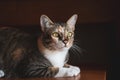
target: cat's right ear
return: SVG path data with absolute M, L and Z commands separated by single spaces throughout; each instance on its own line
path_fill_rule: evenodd
M 45 29 L 52 27 L 50 25 L 54 23 L 45 15 L 41 15 L 40 20 L 41 29 L 44 33 Z

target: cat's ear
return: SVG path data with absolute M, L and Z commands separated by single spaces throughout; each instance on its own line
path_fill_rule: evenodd
M 78 16 L 79 15 L 75 14 L 73 16 L 68 19 L 67 24 L 68 26 L 74 30 L 75 28 L 75 26 Z
M 41 15 L 40 20 L 41 29 L 44 33 L 44 30 L 51 27 L 51 23 L 52 24 L 54 23 L 45 15 Z

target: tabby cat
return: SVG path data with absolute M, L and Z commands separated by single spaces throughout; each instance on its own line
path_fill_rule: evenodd
M 20 30 L 20 29 L 4 27 L 0 28 L 0 77 L 10 78 L 14 78 L 21 77 L 19 78 L 36 77 L 69 77 L 76 76 L 80 73 L 80 69 L 78 67 L 70 65 L 67 64 L 68 58 L 69 53 L 68 53 L 70 48 L 72 48 L 74 39 L 74 33 L 76 21 L 78 16 L 76 15 L 78 14 L 74 14 L 71 18 L 70 17 L 66 23 L 55 23 L 50 20 L 46 15 L 41 15 L 40 19 L 40 23 L 42 32 L 42 34 L 38 37 L 37 38 L 31 35 L 26 32 Z

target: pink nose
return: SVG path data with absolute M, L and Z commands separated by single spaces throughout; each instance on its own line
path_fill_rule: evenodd
M 68 40 L 66 39 L 62 41 L 65 42 L 63 43 L 67 44 Z

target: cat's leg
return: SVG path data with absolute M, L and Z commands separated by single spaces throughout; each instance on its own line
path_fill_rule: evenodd
M 0 70 L 0 78 L 4 77 L 5 74 L 4 74 L 3 70 Z
M 59 68 L 59 72 L 54 76 L 56 77 L 71 77 L 76 76 L 80 73 L 80 69 L 78 67 L 74 66 L 70 66 L 69 68 L 63 67 Z
M 48 70 L 50 70 L 53 75 L 55 75 L 59 72 L 59 68 L 57 67 L 49 67 Z
M 30 78 L 30 77 L 54 77 L 59 72 L 59 68 L 58 67 L 52 67 L 52 66 L 51 67 L 44 67 L 44 68 L 42 67 L 41 69 L 40 67 L 36 67 L 36 68 L 31 67 L 28 69 L 28 71 L 26 71 L 27 72 L 22 74 L 23 75 L 23 77 L 29 77 Z M 24 76 L 25 75 L 25 76 Z

